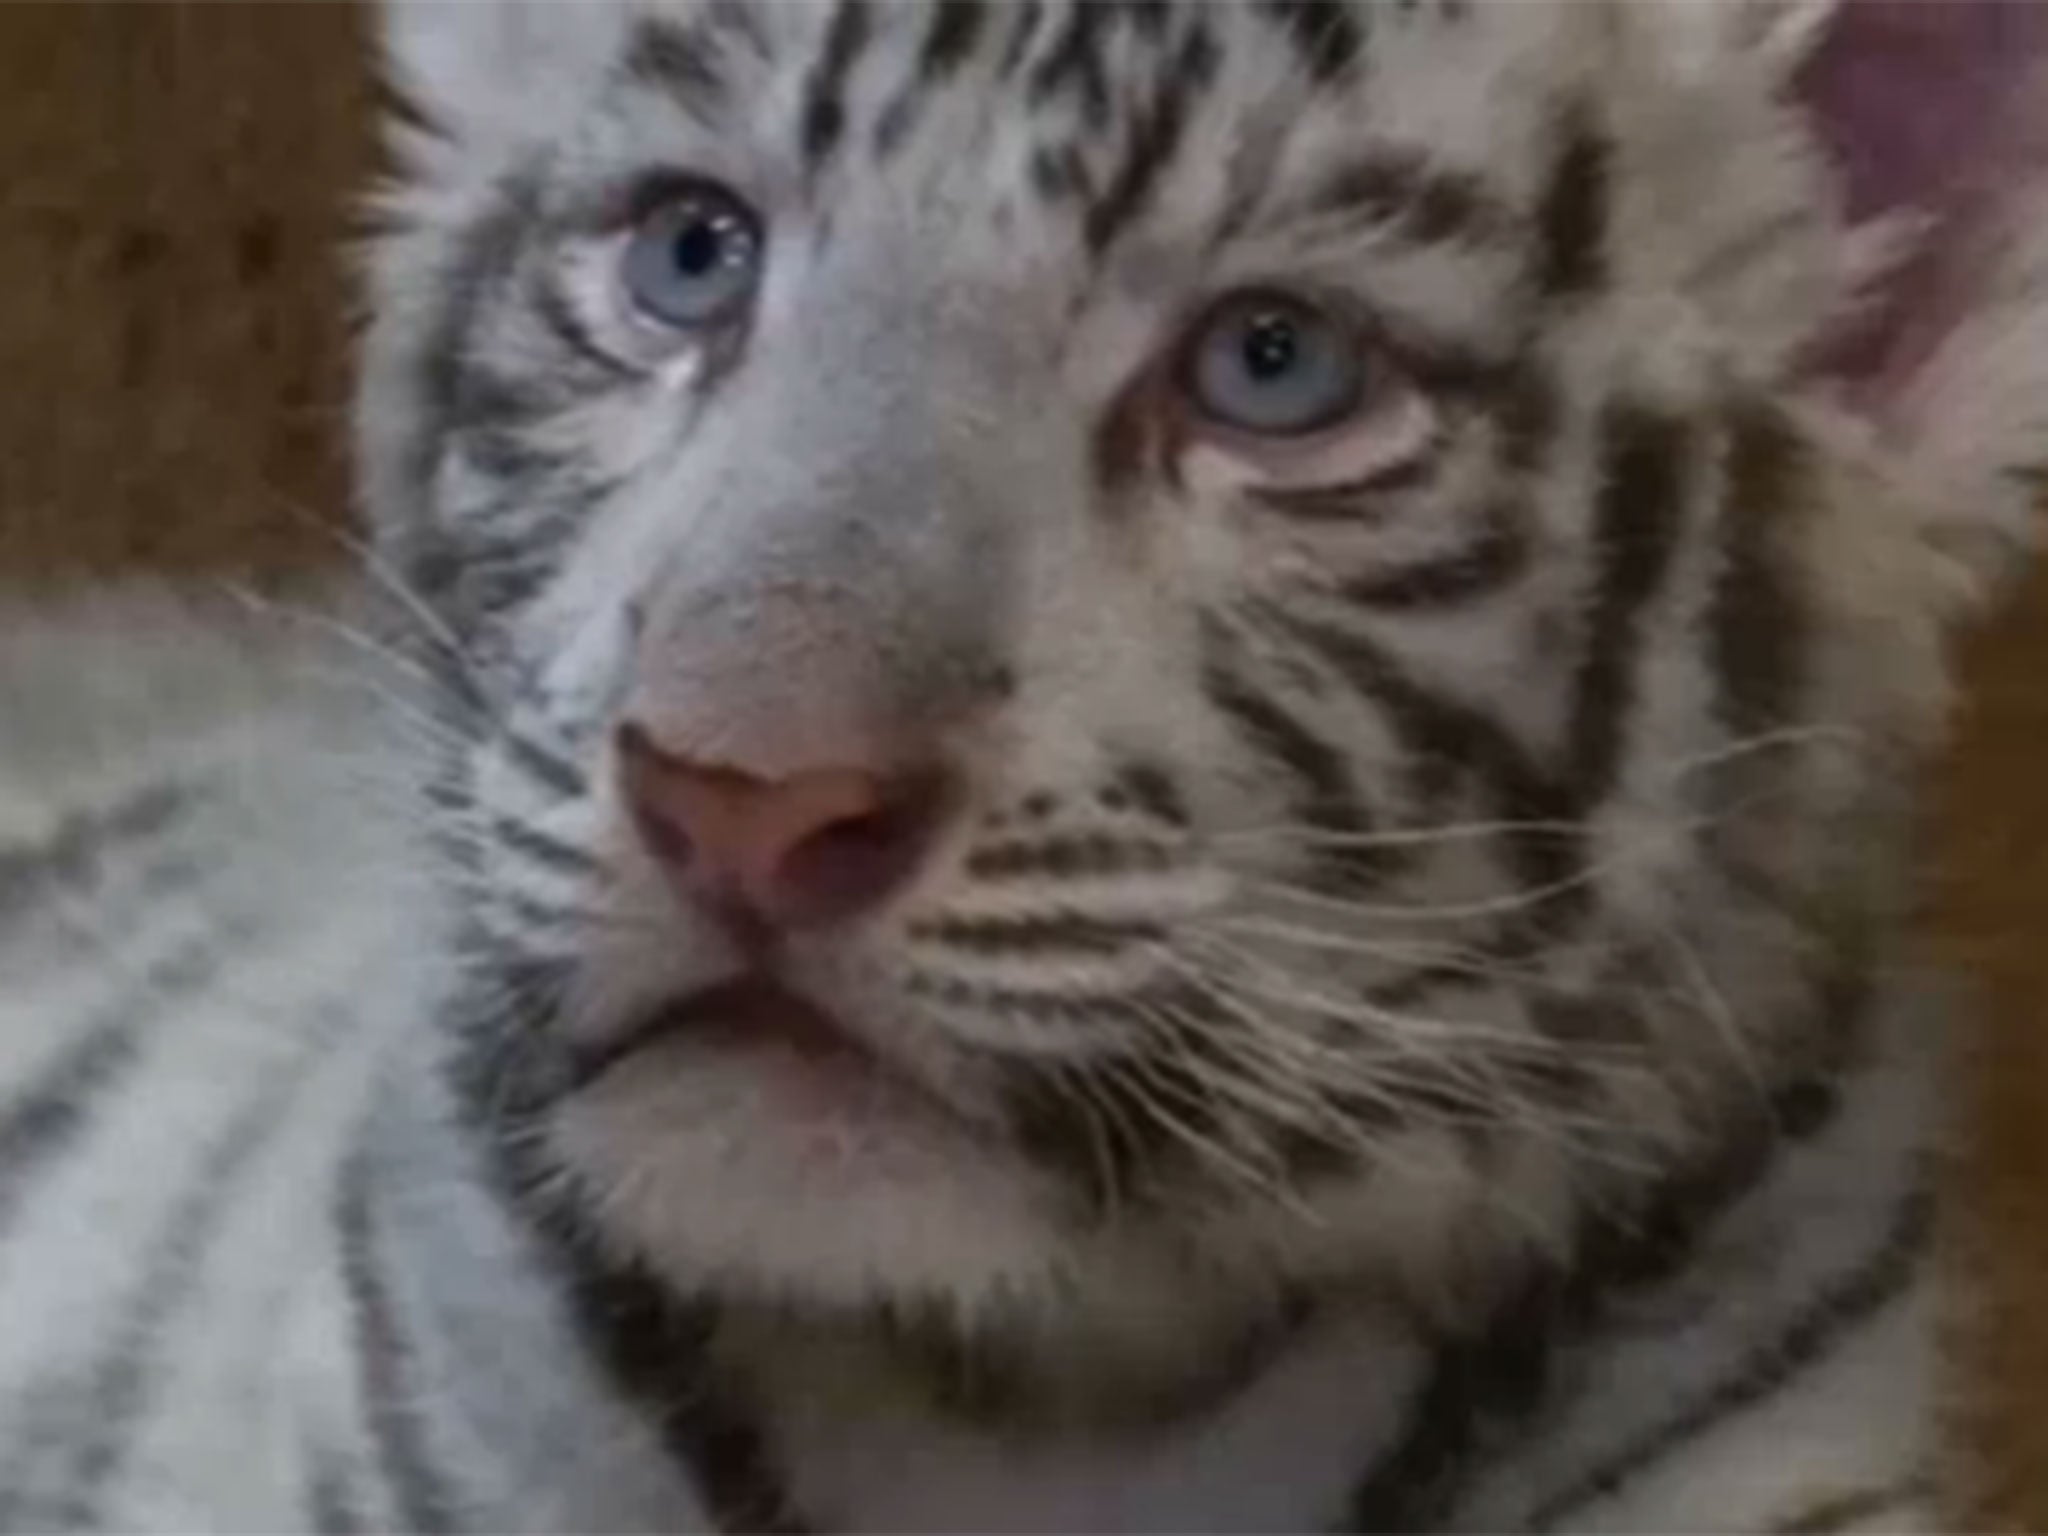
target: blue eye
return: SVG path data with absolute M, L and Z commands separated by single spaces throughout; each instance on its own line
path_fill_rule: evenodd
M 672 327 L 696 329 L 723 324 L 739 318 L 751 301 L 759 281 L 762 261 L 762 235 L 755 213 L 734 195 L 711 184 L 696 185 L 658 205 L 642 218 L 628 241 L 621 264 L 624 286 L 637 307 L 653 319 Z
M 1246 293 L 1222 300 L 1197 327 L 1187 359 L 1184 385 L 1204 414 L 1224 426 L 1251 433 L 1286 437 L 1311 433 L 1339 424 L 1360 406 L 1366 383 L 1358 336 L 1326 311 L 1302 299 L 1275 293 Z

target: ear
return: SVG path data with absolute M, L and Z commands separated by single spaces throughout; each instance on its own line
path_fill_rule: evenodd
M 441 138 L 479 145 L 537 136 L 599 76 L 627 25 L 624 0 L 379 0 L 385 78 L 420 125 Z
M 1810 365 L 1883 440 L 1896 442 L 1928 479 L 1930 535 L 1989 577 L 2000 574 L 2048 506 L 2048 5 L 1990 0 L 1856 0 L 1835 5 L 1788 76 L 1790 95 L 1823 146 L 1846 217 L 1856 226 L 1890 218 L 1901 233 L 1894 260 L 1871 278 L 1847 323 L 1817 338 Z
M 1743 361 L 1780 385 L 1821 395 L 1925 507 L 1928 538 L 1967 564 L 1981 587 L 2010 567 L 2040 511 L 2048 462 L 2048 4 L 2007 0 L 1616 0 L 1625 66 L 1611 87 L 1637 167 L 1628 254 L 1653 292 L 1681 291 Z

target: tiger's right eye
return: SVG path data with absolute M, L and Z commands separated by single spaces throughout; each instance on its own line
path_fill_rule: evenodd
M 643 215 L 629 237 L 622 258 L 622 283 L 635 308 L 649 319 L 674 329 L 691 331 L 724 326 L 741 318 L 751 303 L 760 282 L 764 241 L 759 221 L 752 209 L 732 192 L 711 183 L 697 183 L 664 200 Z

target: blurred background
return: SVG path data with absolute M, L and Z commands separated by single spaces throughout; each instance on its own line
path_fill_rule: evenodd
M 0 576 L 15 585 L 80 580 L 137 569 L 288 585 L 332 570 L 347 559 L 346 387 L 352 297 L 345 253 L 357 193 L 373 167 L 363 9 L 337 0 L 260 3 L 15 0 L 0 4 Z M 2014 610 L 1968 649 L 1958 741 L 1938 784 L 1928 834 L 1924 947 L 1971 978 L 1985 1005 L 1958 1125 L 1953 1251 L 1966 1288 L 1957 1319 L 1957 1436 L 1971 1486 L 1973 1526 L 2048 1529 L 2048 563 Z

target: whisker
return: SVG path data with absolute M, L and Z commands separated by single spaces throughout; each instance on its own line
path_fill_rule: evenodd
M 1226 830 L 1213 835 L 1211 841 L 1222 844 L 1281 842 L 1318 847 L 1395 847 L 1496 839 L 1503 836 L 1546 835 L 1569 840 L 1584 835 L 1585 822 L 1573 820 L 1497 820 L 1450 823 L 1434 827 L 1392 828 L 1352 832 L 1331 830 L 1302 823 L 1273 823 L 1257 827 Z
M 1494 1123 L 1488 1105 L 1507 1112 L 1524 1102 L 1527 1090 L 1517 1081 L 1513 1068 L 1542 1066 L 1547 1061 L 1594 1062 L 1607 1082 L 1638 1075 L 1655 1080 L 1642 1047 L 1569 1045 L 1530 1031 L 1527 1035 L 1459 1023 L 1414 1029 L 1415 1020 L 1378 1009 L 1365 1009 L 1371 1043 L 1378 1048 L 1369 1054 L 1291 1035 L 1267 1022 L 1250 1024 L 1244 1036 L 1224 1037 L 1232 1046 L 1251 1039 L 1277 1064 L 1283 1055 L 1293 1058 L 1287 1070 L 1311 1082 L 1346 1090 L 1356 1081 L 1416 1086 L 1438 1099 L 1451 1081 L 1463 1078 L 1473 1094 L 1474 1117 L 1431 1115 L 1437 1122 Z M 1547 1105 L 1531 1127 L 1547 1134 L 1583 1125 L 1591 1137 L 1608 1140 L 1613 1128 L 1604 1117 L 1574 1115 Z M 1229 994 L 1236 983 L 1205 972 L 1212 999 L 1237 1009 Z M 1342 1022 L 1339 1008 L 1315 1006 L 1315 1011 L 1328 1022 Z M 1254 997 L 1263 989 L 1251 983 Z
M 1548 979 L 1536 964 L 1517 964 L 1480 946 L 1421 940 L 1410 941 L 1373 938 L 1258 916 L 1238 916 L 1225 914 L 1204 922 L 1203 930 L 1221 937 L 1244 937 L 1294 945 L 1316 952 L 1358 956 L 1412 967 L 1417 966 L 1455 970 L 1469 974 L 1527 979 Z
M 352 567 L 369 576 L 414 621 L 420 635 L 434 644 L 459 673 L 466 692 L 473 696 L 468 702 L 481 706 L 488 698 L 476 668 L 455 630 L 379 551 L 370 540 L 313 512 L 301 502 L 271 486 L 263 488 L 277 509 L 317 535 L 337 546 L 350 557 Z
M 1204 1037 L 1212 1047 L 1220 1045 L 1232 1059 L 1297 1094 L 1328 1096 L 1330 1092 L 1363 1093 L 1413 1118 L 1413 1096 L 1399 1096 L 1397 1089 L 1423 1090 L 1439 1102 L 1449 1083 L 1462 1079 L 1469 1083 L 1478 1113 L 1463 1123 L 1490 1123 L 1483 1111 L 1487 1103 L 1501 1101 L 1510 1085 L 1486 1057 L 1432 1050 L 1427 1042 L 1408 1040 L 1398 1033 L 1375 1032 L 1374 1043 L 1382 1048 L 1369 1054 L 1340 1047 L 1248 1017 L 1231 983 L 1208 976 L 1210 999 L 1247 1020 L 1246 1030 L 1234 1035 Z M 1437 1102 L 1432 1104 L 1431 1118 L 1439 1123 L 1449 1120 Z
M 1209 946 L 1210 952 L 1231 963 L 1230 980 L 1248 987 L 1254 997 L 1302 1010 L 1332 1022 L 1366 1022 L 1386 1032 L 1385 1044 L 1398 1048 L 1412 1046 L 1418 1039 L 1459 1041 L 1529 1051 L 1553 1046 L 1531 1032 L 1462 1020 L 1390 1010 L 1359 996 L 1330 992 L 1302 981 L 1295 973 L 1277 970 L 1255 953 L 1221 944 Z
M 1126 1110 L 1102 1093 L 1090 1071 L 1078 1069 L 1060 1057 L 1041 1058 L 1042 1069 L 1057 1081 L 1057 1088 L 1082 1110 L 1081 1118 L 1097 1168 L 1097 1177 L 1103 1196 L 1105 1223 L 1112 1226 L 1119 1222 L 1125 1196 L 1121 1166 L 1110 1144 L 1112 1135 L 1121 1135 L 1126 1145 L 1143 1144 Z
M 1816 724 L 1807 726 L 1791 726 L 1758 733 L 1696 753 L 1653 762 L 1650 767 L 1668 772 L 1674 779 L 1687 777 L 1751 755 L 1822 743 L 1854 748 L 1867 741 L 1867 733 L 1839 724 Z
M 1596 882 L 1600 873 L 1589 867 L 1559 880 L 1524 888 L 1513 893 L 1461 902 L 1431 903 L 1364 902 L 1329 895 L 1326 891 L 1293 881 L 1254 877 L 1245 879 L 1245 885 L 1308 908 L 1385 921 L 1453 922 L 1482 917 L 1499 916 L 1527 910 Z
M 1143 1112 L 1211 1169 L 1251 1192 L 1279 1203 L 1289 1203 L 1287 1194 L 1275 1175 L 1258 1168 L 1233 1150 L 1194 1128 L 1169 1106 L 1165 1100 L 1173 1097 L 1192 1110 L 1205 1107 L 1189 1101 L 1184 1088 L 1161 1079 L 1149 1057 L 1139 1054 L 1114 1058 L 1104 1066 L 1104 1075 L 1114 1077 L 1131 1091 Z
M 1480 946 L 1382 941 L 1276 920 L 1224 916 L 1208 922 L 1206 929 L 1227 944 L 1240 938 L 1267 941 L 1275 945 L 1294 946 L 1317 955 L 1353 956 L 1367 960 L 1390 962 L 1408 969 L 1453 974 L 1493 982 L 1523 995 L 1576 996 L 1577 985 L 1553 974 L 1545 958 L 1517 961 Z M 1637 994 L 1675 1001 L 1690 1001 L 1690 995 L 1673 989 L 1652 989 Z M 1401 977 L 1373 978 L 1376 985 Z
M 1338 1085 L 1353 1095 L 1385 1108 L 1393 1117 L 1415 1130 L 1479 1129 L 1523 1135 L 1559 1145 L 1585 1161 L 1638 1173 L 1651 1171 L 1650 1163 L 1616 1155 L 1610 1147 L 1611 1126 L 1597 1117 L 1557 1114 L 1518 1114 L 1516 1104 L 1505 1098 L 1471 1097 L 1469 1113 L 1455 1113 L 1441 1104 L 1444 1085 L 1439 1078 L 1410 1079 L 1382 1070 Z M 1285 1087 L 1309 1091 L 1299 1105 L 1288 1103 L 1284 1116 L 1270 1116 L 1263 1100 L 1246 1100 L 1240 1091 L 1243 1084 L 1216 1065 L 1191 1056 L 1181 1060 L 1182 1070 L 1199 1080 L 1207 1091 L 1244 1103 L 1248 1109 L 1323 1141 L 1335 1153 L 1435 1180 L 1437 1173 L 1404 1150 L 1401 1135 L 1358 1122 L 1328 1098 L 1329 1078 L 1314 1083 L 1286 1082 Z M 1426 1103 L 1402 1095 L 1400 1087 L 1409 1082 L 1432 1091 Z M 1302 1210 L 1303 1217 L 1320 1222 L 1314 1211 Z
M 327 684 L 340 684 L 360 690 L 389 712 L 388 718 L 419 734 L 418 739 L 429 747 L 444 751 L 465 750 L 471 743 L 438 715 L 388 682 L 377 679 L 369 674 L 341 667 L 297 662 L 290 664 L 292 675 Z
M 428 697 L 446 698 L 446 690 L 442 680 L 415 660 L 374 635 L 327 611 L 269 597 L 238 581 L 216 579 L 207 584 L 234 603 L 261 616 L 322 633 L 420 685 Z
M 1747 1092 L 1759 1105 L 1768 1105 L 1773 1094 L 1768 1077 L 1752 1043 L 1744 1038 L 1742 1028 L 1725 994 L 1714 981 L 1693 943 L 1670 923 L 1657 923 L 1657 934 L 1672 957 L 1683 967 L 1694 988 L 1696 1010 L 1703 1015 L 1724 1047 Z
M 1274 1075 L 1275 1061 L 1246 1048 L 1252 1041 L 1205 1029 L 1201 1020 L 1162 1003 L 1147 1006 L 1143 1011 L 1165 1030 L 1153 1036 L 1175 1051 L 1177 1064 L 1220 1094 L 1267 1118 L 1306 1128 L 1320 1118 L 1332 1125 L 1339 1123 L 1322 1095 L 1313 1091 L 1313 1085 L 1296 1074 Z M 1193 1037 L 1230 1064 L 1245 1068 L 1245 1077 L 1231 1076 L 1195 1053 Z

